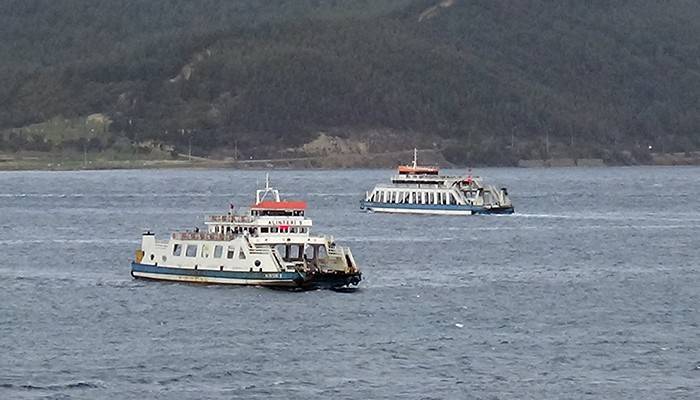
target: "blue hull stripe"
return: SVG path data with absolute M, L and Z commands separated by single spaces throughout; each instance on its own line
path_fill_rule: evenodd
M 513 207 L 493 208 L 488 208 L 476 206 L 464 205 L 429 205 L 425 204 L 387 203 L 362 201 L 361 200 L 360 205 L 362 209 L 370 208 L 383 208 L 406 209 L 427 210 L 450 211 L 470 211 L 475 214 L 513 213 L 514 211 Z
M 255 272 L 233 271 L 225 271 L 182 268 L 176 268 L 170 267 L 149 265 L 132 262 L 132 272 L 137 272 L 166 275 L 190 276 L 229 279 L 269 280 L 274 281 L 285 280 L 294 281 L 303 279 L 299 273 L 295 272 Z

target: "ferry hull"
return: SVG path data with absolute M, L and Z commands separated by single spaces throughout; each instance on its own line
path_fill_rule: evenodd
M 257 272 L 227 271 L 181 268 L 143 264 L 131 262 L 131 273 L 134 278 L 169 281 L 211 284 L 243 285 L 303 289 L 333 289 L 351 285 L 357 285 L 361 279 L 361 273 L 350 274 L 340 273 L 319 273 L 307 276 L 297 272 Z
M 499 214 L 510 214 L 514 213 L 514 208 L 510 207 L 488 208 L 475 206 L 457 205 L 436 205 L 414 204 L 406 204 L 384 203 L 361 201 L 360 208 L 368 211 L 388 213 L 421 214 L 438 215 L 476 215 Z

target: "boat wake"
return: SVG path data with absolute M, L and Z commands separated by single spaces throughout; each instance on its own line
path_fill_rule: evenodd
M 0 244 L 11 245 L 28 245 L 52 243 L 65 244 L 132 244 L 137 241 L 126 239 L 65 239 L 57 238 L 55 239 L 30 239 L 28 240 L 18 239 L 0 240 Z
M 515 213 L 510 216 L 515 217 L 537 219 L 554 219 L 577 220 L 597 220 L 620 221 L 645 221 L 668 222 L 700 222 L 700 218 L 697 217 L 697 214 L 692 214 L 692 216 L 685 217 L 675 214 L 641 214 L 637 213 L 633 214 L 607 213 L 590 213 L 568 214 L 543 214 Z

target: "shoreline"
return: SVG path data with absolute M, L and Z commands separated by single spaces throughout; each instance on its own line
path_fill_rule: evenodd
M 134 169 L 220 169 L 227 168 L 239 170 L 267 170 L 271 169 L 284 170 L 326 170 L 359 169 L 393 169 L 398 165 L 395 159 L 382 159 L 381 155 L 369 158 L 315 157 L 287 159 L 245 160 L 217 160 L 198 157 L 191 160 L 176 159 L 106 160 L 91 160 L 86 162 L 74 159 L 57 162 L 52 160 L 35 157 L 15 159 L 0 158 L 0 171 L 88 171 Z M 655 154 L 650 163 L 610 164 L 601 159 L 579 159 L 521 160 L 515 165 L 487 165 L 463 166 L 449 163 L 444 160 L 433 160 L 432 165 L 439 165 L 443 168 L 535 168 L 601 168 L 631 166 L 700 166 L 700 157 L 696 152 L 689 155 L 677 154 Z

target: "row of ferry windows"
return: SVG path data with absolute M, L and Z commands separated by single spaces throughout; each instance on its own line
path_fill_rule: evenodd
M 260 230 L 261 233 L 306 233 L 308 228 L 302 227 L 261 227 Z
M 306 246 L 302 244 L 278 244 L 274 248 L 284 261 L 299 261 L 303 259 L 311 260 L 318 259 L 325 259 L 328 255 L 325 245 L 308 245 Z
M 304 257 L 311 260 L 316 259 L 324 259 L 328 256 L 324 245 L 312 245 L 308 246 L 300 245 L 288 245 L 280 244 L 275 247 L 279 255 L 285 260 L 300 260 Z M 185 257 L 196 257 L 199 245 L 191 244 L 184 246 L 176 242 L 173 247 L 173 256 L 182 256 L 183 247 L 185 247 Z M 224 245 L 215 245 L 213 251 L 213 258 L 222 258 L 224 253 Z M 226 250 L 226 259 L 234 259 L 236 248 L 229 246 Z M 207 259 L 210 255 L 210 247 L 206 245 L 202 245 L 201 250 L 201 256 Z M 246 256 L 242 248 L 238 248 L 238 258 L 242 260 L 246 260 Z
M 371 200 L 377 202 L 393 203 L 432 204 L 452 205 L 459 204 L 456 195 L 452 192 L 414 192 L 392 191 L 378 191 L 373 193 Z
M 307 233 L 308 228 L 304 227 L 288 227 L 286 226 L 278 227 L 263 227 L 259 228 L 261 233 Z M 248 232 L 252 234 L 257 234 L 257 228 L 236 228 L 226 227 L 225 230 L 223 226 L 220 227 L 216 226 L 214 233 L 235 233 Z
M 185 257 L 196 257 L 199 246 L 194 244 L 187 244 L 185 250 Z M 224 254 L 224 245 L 215 245 L 213 251 L 213 258 L 222 258 Z M 181 256 L 183 251 L 183 245 L 176 243 L 173 247 L 173 256 Z M 208 258 L 212 254 L 209 246 L 203 244 L 201 252 L 201 257 Z M 226 258 L 230 259 L 234 258 L 235 251 L 235 247 L 229 247 L 226 250 Z M 238 253 L 238 258 L 245 260 L 246 256 L 242 248 L 239 248 Z

